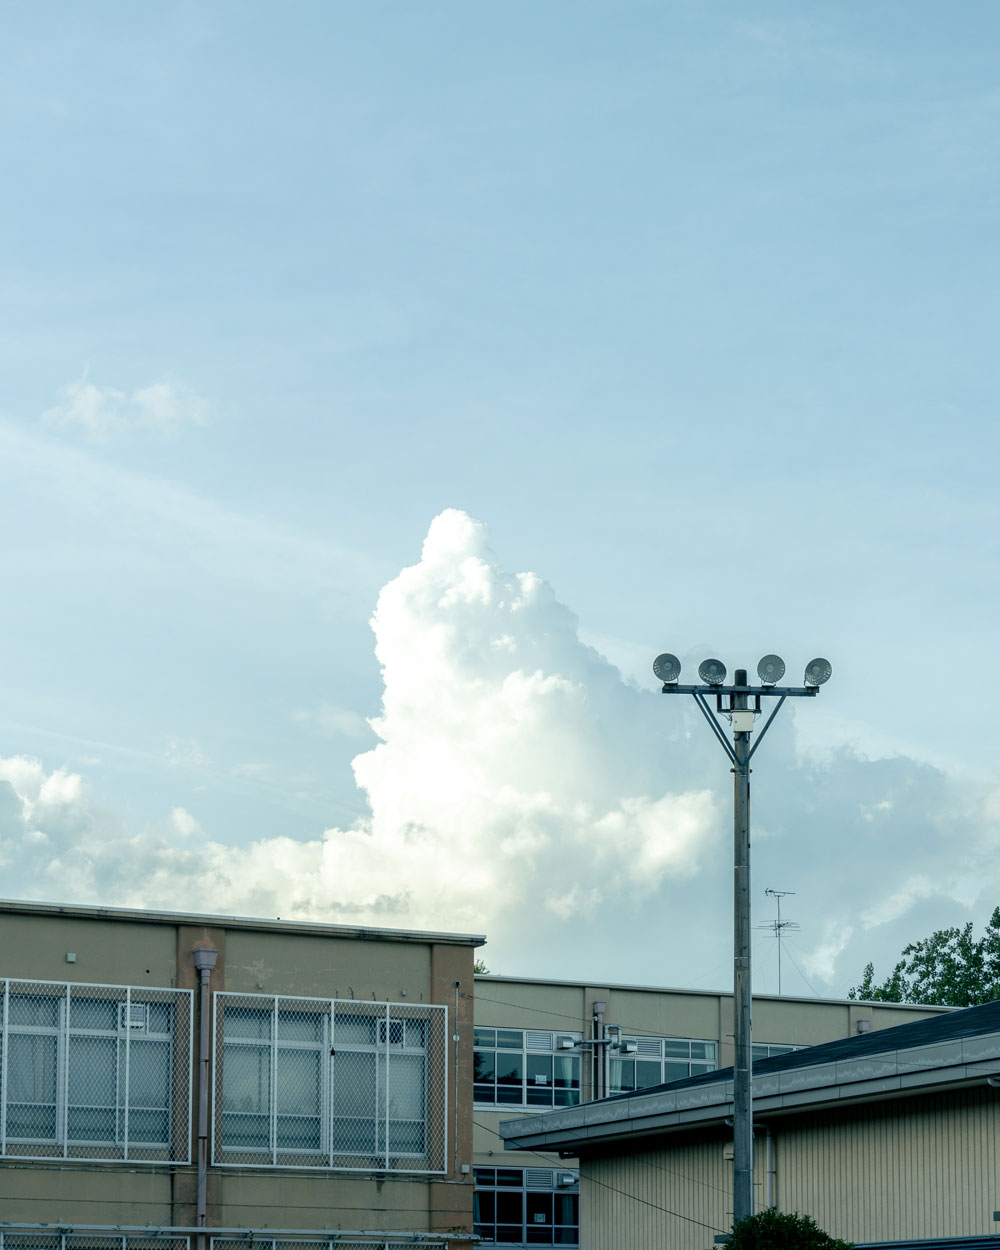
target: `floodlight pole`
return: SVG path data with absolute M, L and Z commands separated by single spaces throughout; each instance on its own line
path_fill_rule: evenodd
M 734 1024 L 733 1107 L 734 1148 L 733 1161 L 733 1197 L 734 1221 L 754 1214 L 753 1170 L 752 1069 L 752 1022 L 750 858 L 750 762 L 787 697 L 811 697 L 818 694 L 818 686 L 782 687 L 775 685 L 749 686 L 746 670 L 739 669 L 734 672 L 734 685 L 679 685 L 676 679 L 664 682 L 661 692 L 691 694 L 730 760 L 734 777 Z M 751 748 L 750 739 L 754 717 L 760 714 L 762 696 L 778 698 Z M 724 715 L 732 721 L 733 742 L 732 746 L 718 720 Z M 705 695 L 715 695 L 715 709 L 711 709 Z M 728 695 L 728 707 L 722 701 Z
M 738 730 L 734 732 L 734 982 L 733 1000 L 734 1020 L 734 1130 L 733 1185 L 734 1221 L 754 1213 L 752 1094 L 751 1079 L 752 1045 L 751 916 L 750 880 L 750 732 Z M 732 696 L 732 708 L 743 711 L 747 710 L 747 693 L 739 693 Z M 738 684 L 746 685 L 746 673 L 739 669 L 735 675 Z

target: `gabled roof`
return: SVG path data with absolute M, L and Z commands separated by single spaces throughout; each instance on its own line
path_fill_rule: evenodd
M 841 1103 L 901 1096 L 975 1082 L 1000 1074 L 1000 1000 L 855 1037 L 839 1040 L 755 1062 L 753 1070 L 754 1118 Z M 507 1149 L 579 1150 L 612 1140 L 656 1135 L 718 1124 L 732 1114 L 733 1068 L 729 1068 L 540 1115 L 501 1122 L 500 1133 Z

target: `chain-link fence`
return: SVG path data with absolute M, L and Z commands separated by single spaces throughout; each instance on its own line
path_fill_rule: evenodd
M 361 1171 L 440 1173 L 446 1171 L 447 1131 L 447 1007 L 438 1006 L 220 993 L 216 994 L 213 1163 L 220 1165 L 288 1166 Z
M 2 1038 L 0 1042 L 0 1152 L 3 1156 L 186 1163 L 190 1161 L 190 1093 L 192 1042 L 192 998 L 191 991 L 6 980 L 2 984 Z
M 190 1250 L 189 1237 L 174 1235 L 139 1236 L 126 1234 L 120 1235 L 85 1233 L 12 1232 L 0 1231 L 0 1250 Z
M 337 1238 L 325 1241 L 280 1239 L 264 1240 L 256 1237 L 252 1239 L 211 1238 L 211 1250 L 414 1250 L 415 1245 L 427 1250 L 447 1250 L 443 1242 L 408 1239 L 387 1241 L 379 1239 L 357 1240 L 357 1233 L 348 1235 L 348 1239 Z

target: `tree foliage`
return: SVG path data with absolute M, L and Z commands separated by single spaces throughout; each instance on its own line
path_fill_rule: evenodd
M 782 1213 L 772 1209 L 768 1209 L 735 1222 L 729 1244 L 730 1250 L 852 1250 L 852 1243 L 833 1238 L 819 1228 L 811 1217 L 795 1213 Z
M 919 941 L 906 946 L 892 973 L 880 984 L 875 984 L 873 963 L 866 964 L 861 983 L 848 991 L 849 999 L 965 1007 L 1000 999 L 1000 906 L 994 911 L 982 938 L 974 940 L 972 922 L 961 928 L 942 929 Z
M 490 971 L 486 965 L 484 960 L 480 958 L 476 958 L 474 961 L 474 974 L 488 974 Z

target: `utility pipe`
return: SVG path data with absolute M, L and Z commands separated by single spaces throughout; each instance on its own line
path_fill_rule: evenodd
M 604 1022 L 604 1014 L 607 1008 L 607 1002 L 603 1000 L 595 1000 L 593 1004 L 593 1011 L 592 1034 L 594 1060 L 592 1067 L 593 1098 L 600 1099 L 606 1095 L 606 1071 L 605 1058 L 606 1052 Z
M 766 1194 L 766 1208 L 773 1209 L 777 1206 L 776 1189 L 776 1174 L 774 1141 L 770 1125 L 766 1124 L 765 1129 Z
M 200 1017 L 199 1082 L 196 1227 L 203 1230 L 207 1225 L 207 1180 L 210 1068 L 211 1057 L 210 1046 L 210 1006 L 211 998 L 210 987 L 211 975 L 218 958 L 218 951 L 210 947 L 200 946 L 193 949 L 194 963 L 200 979 L 199 1013 Z M 198 1250 L 207 1250 L 207 1235 L 201 1231 L 198 1236 Z

